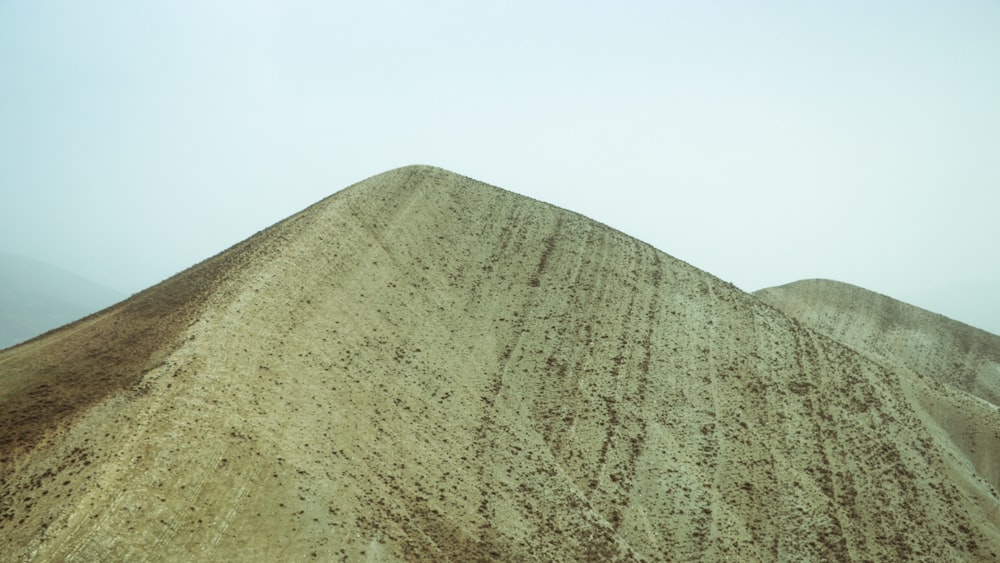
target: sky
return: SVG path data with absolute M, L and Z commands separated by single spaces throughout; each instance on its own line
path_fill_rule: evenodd
M 0 250 L 41 260 L 129 294 L 148 287 L 357 181 L 391 168 L 416 163 L 436 165 L 592 217 L 749 291 L 808 278 L 830 278 L 862 286 L 1000 333 L 1000 2 L 994 0 L 770 1 L 475 2 L 133 1 L 0 0 Z

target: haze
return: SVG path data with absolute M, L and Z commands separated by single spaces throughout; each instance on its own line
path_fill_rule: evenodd
M 591 216 L 749 291 L 805 278 L 827 277 L 859 285 L 1000 333 L 999 289 L 1000 191 L 1000 4 L 993 2 L 832 2 L 819 6 L 795 2 L 631 3 L 510 2 L 494 6 L 454 2 L 280 3 L 279 2 L 0 2 L 0 251 L 38 258 L 127 293 L 146 288 L 363 177 L 415 161 L 437 165 Z

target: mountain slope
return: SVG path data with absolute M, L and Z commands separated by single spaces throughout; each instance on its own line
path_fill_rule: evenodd
M 0 550 L 3 559 L 77 560 L 153 559 L 658 560 L 991 559 L 1000 554 L 996 491 L 919 409 L 919 392 L 950 398 L 956 392 L 918 373 L 886 367 L 802 325 L 748 294 L 634 239 L 580 216 L 432 167 L 406 167 L 358 183 L 184 273 L 92 318 L 0 354 L 0 410 L 44 406 L 67 377 L 77 382 L 60 390 L 63 408 L 0 426 L 19 429 L 3 449 Z M 1000 419 L 984 415 L 978 423 L 1000 434 Z M 50 355 L 73 342 L 65 358 Z
M 1000 335 L 1000 300 L 996 299 L 1000 292 L 1000 280 L 965 280 L 939 284 L 914 293 L 905 300 L 926 309 L 940 313 L 996 335 Z
M 955 444 L 963 462 L 970 466 L 995 489 L 1000 489 L 1000 436 L 993 425 L 983 421 L 993 419 L 1000 408 L 1000 336 L 992 334 L 877 293 L 845 283 L 828 280 L 805 280 L 758 291 L 755 295 L 797 319 L 807 326 L 898 370 L 923 374 L 931 384 L 915 391 L 916 412 L 925 419 L 932 430 Z
M 7 347 L 92 313 L 123 299 L 124 295 L 64 270 L 28 258 L 0 252 L 0 348 Z

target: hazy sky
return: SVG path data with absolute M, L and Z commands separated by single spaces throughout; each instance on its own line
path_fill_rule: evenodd
M 1000 288 L 1000 3 L 995 0 L 772 2 L 514 2 L 90 1 L 0 0 L 0 250 L 38 258 L 128 293 L 150 286 L 356 181 L 390 168 L 418 162 L 437 165 L 593 217 L 748 290 L 814 277 L 839 279 L 913 302 L 918 295 L 970 282 Z

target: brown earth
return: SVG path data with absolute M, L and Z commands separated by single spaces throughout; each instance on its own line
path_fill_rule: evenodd
M 414 166 L 388 172 L 354 185 L 124 303 L 0 354 L 0 560 L 511 560 L 995 560 L 1000 554 L 1000 515 L 988 435 L 1000 435 L 997 409 L 966 407 L 988 402 L 943 376 L 860 349 L 641 242 L 575 214 L 432 167 Z

